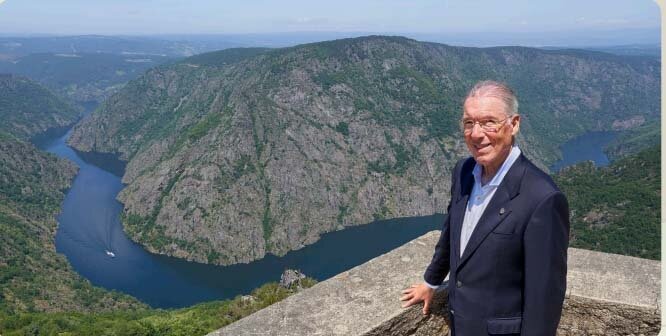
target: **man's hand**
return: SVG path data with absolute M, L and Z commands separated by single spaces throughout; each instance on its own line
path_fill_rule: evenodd
M 430 306 L 432 302 L 435 289 L 428 287 L 426 284 L 422 283 L 420 284 L 413 284 L 408 288 L 402 291 L 403 296 L 399 299 L 404 302 L 401 307 L 405 308 L 424 301 L 423 312 L 424 315 L 429 314 Z

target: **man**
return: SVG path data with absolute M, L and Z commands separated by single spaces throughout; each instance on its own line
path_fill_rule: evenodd
M 452 174 L 451 198 L 442 230 L 433 258 L 424 275 L 425 283 L 413 285 L 403 291 L 404 308 L 424 301 L 423 314 L 429 313 L 434 291 L 449 272 L 448 295 L 452 335 L 461 336 L 503 334 L 538 335 L 555 335 L 560 318 L 566 286 L 567 251 L 569 231 L 569 214 L 567 200 L 549 176 L 524 157 L 514 141 L 520 126 L 517 100 L 511 89 L 504 84 L 492 81 L 484 81 L 476 84 L 469 93 L 463 104 L 462 128 L 466 144 L 472 156 L 457 163 Z

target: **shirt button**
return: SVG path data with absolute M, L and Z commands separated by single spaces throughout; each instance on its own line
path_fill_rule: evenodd
M 462 282 L 458 280 L 456 283 L 456 287 L 459 288 L 463 286 L 463 283 Z

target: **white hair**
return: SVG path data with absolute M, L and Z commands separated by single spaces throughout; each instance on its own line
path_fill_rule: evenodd
M 482 97 L 492 97 L 497 98 L 503 101 L 506 107 L 505 111 L 508 116 L 513 115 L 518 113 L 518 102 L 515 94 L 511 88 L 506 84 L 501 82 L 490 80 L 485 80 L 476 83 L 472 89 L 469 92 L 464 101 L 466 101 L 470 98 L 475 97 L 475 98 Z

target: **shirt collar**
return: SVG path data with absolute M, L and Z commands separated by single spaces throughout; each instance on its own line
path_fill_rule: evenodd
M 504 177 L 513 164 L 521 154 L 521 150 L 515 145 L 513 145 L 509 154 L 505 160 L 496 174 L 486 186 L 490 186 L 497 187 L 502 181 Z M 472 172 L 475 180 L 475 184 L 481 185 L 482 171 L 482 167 L 477 163 L 474 168 Z

